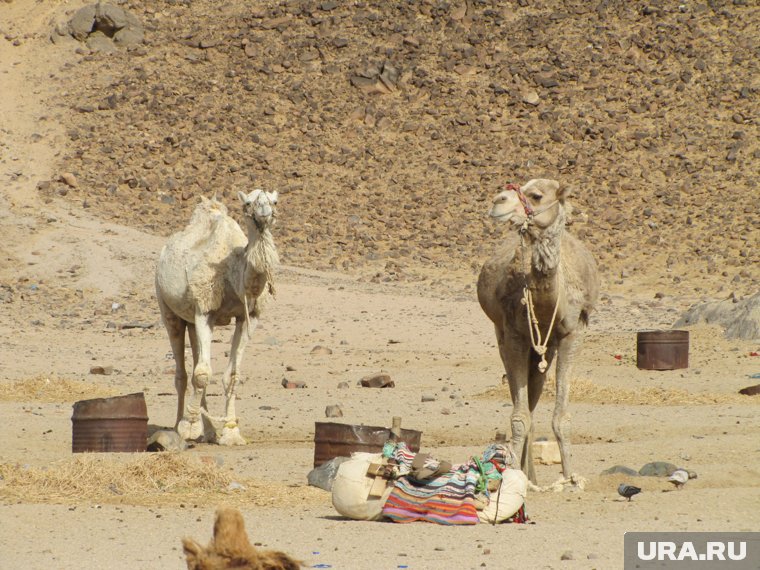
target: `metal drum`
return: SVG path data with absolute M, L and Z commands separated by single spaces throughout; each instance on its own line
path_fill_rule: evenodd
M 689 332 L 682 330 L 654 330 L 652 331 L 641 331 L 637 333 L 637 365 L 638 369 L 655 370 L 668 370 L 688 368 L 689 340 Z
M 72 449 L 73 453 L 84 452 L 145 452 L 147 447 L 148 417 L 144 394 L 140 392 L 124 396 L 77 401 L 73 406 L 72 425 Z
M 315 435 L 314 468 L 336 457 L 350 457 L 352 452 L 360 452 L 377 453 L 381 451 L 391 432 L 389 428 L 375 426 L 353 425 L 330 422 L 315 422 Z M 414 430 L 401 429 L 400 441 L 405 442 L 414 453 L 419 451 L 422 432 Z

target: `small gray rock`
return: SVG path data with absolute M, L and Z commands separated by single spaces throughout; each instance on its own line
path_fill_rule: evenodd
M 421 401 L 424 402 L 432 402 L 436 401 L 436 397 L 432 395 L 427 394 L 423 394 L 421 398 Z
M 639 471 L 639 475 L 646 476 L 666 477 L 671 475 L 677 468 L 674 464 L 660 461 L 646 463 Z
M 330 418 L 343 417 L 343 413 L 341 407 L 338 405 L 328 405 L 325 410 L 325 417 Z
M 629 476 L 639 476 L 639 472 L 633 469 L 626 466 L 620 465 L 616 465 L 612 467 L 601 472 L 601 474 L 604 475 L 623 474 Z
M 95 5 L 89 5 L 82 8 L 76 12 L 69 22 L 69 26 L 70 34 L 76 39 L 83 42 L 93 30 L 95 24 L 96 10 Z

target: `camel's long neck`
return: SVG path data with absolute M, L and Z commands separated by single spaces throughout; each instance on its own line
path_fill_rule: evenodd
M 249 222 L 248 227 L 248 243 L 245 250 L 245 259 L 246 265 L 244 275 L 244 286 L 246 290 L 252 286 L 261 276 L 265 277 L 268 287 L 272 290 L 273 286 L 272 271 L 280 261 L 278 255 L 274 242 L 272 234 L 267 227 L 260 231 L 253 222 Z
M 560 206 L 559 213 L 557 217 L 551 225 L 545 228 L 530 227 L 525 238 L 530 242 L 531 258 L 530 280 L 534 287 L 548 292 L 558 287 L 562 236 L 564 232 L 565 220 L 564 208 Z

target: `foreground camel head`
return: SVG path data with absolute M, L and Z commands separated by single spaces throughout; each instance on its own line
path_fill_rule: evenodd
M 278 196 L 278 192 L 268 192 L 261 189 L 256 189 L 247 194 L 241 191 L 237 193 L 243 205 L 243 210 L 247 221 L 251 220 L 259 231 L 269 228 L 275 224 L 276 218 L 276 207 Z
M 301 563 L 281 551 L 259 550 L 250 544 L 242 514 L 235 508 L 221 508 L 217 511 L 213 539 L 209 545 L 205 548 L 193 540 L 186 538 L 182 540 L 188 570 L 298 570 L 302 567 Z
M 540 228 L 549 227 L 556 219 L 559 214 L 559 205 L 564 206 L 565 200 L 570 193 L 568 187 L 560 187 L 559 182 L 549 179 L 533 179 L 518 189 L 507 189 L 499 193 L 495 198 L 490 211 L 490 216 L 502 222 L 510 221 L 515 225 L 519 226 L 523 224 L 529 219 Z M 525 205 L 520 198 L 520 193 L 525 197 Z

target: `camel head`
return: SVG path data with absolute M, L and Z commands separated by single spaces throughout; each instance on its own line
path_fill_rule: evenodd
M 247 221 L 252 222 L 260 232 L 273 226 L 276 220 L 276 207 L 278 196 L 278 192 L 268 192 L 261 189 L 256 189 L 247 194 L 241 191 L 237 193 L 243 205 L 243 210 Z
M 521 226 L 528 220 L 538 228 L 546 228 L 553 224 L 560 213 L 560 208 L 564 206 L 565 200 L 570 193 L 569 188 L 560 186 L 557 181 L 549 179 L 533 179 L 518 189 L 506 189 L 497 195 L 490 210 L 490 216 L 500 221 L 511 221 L 514 225 Z M 525 205 L 521 199 L 521 193 L 525 200 Z

